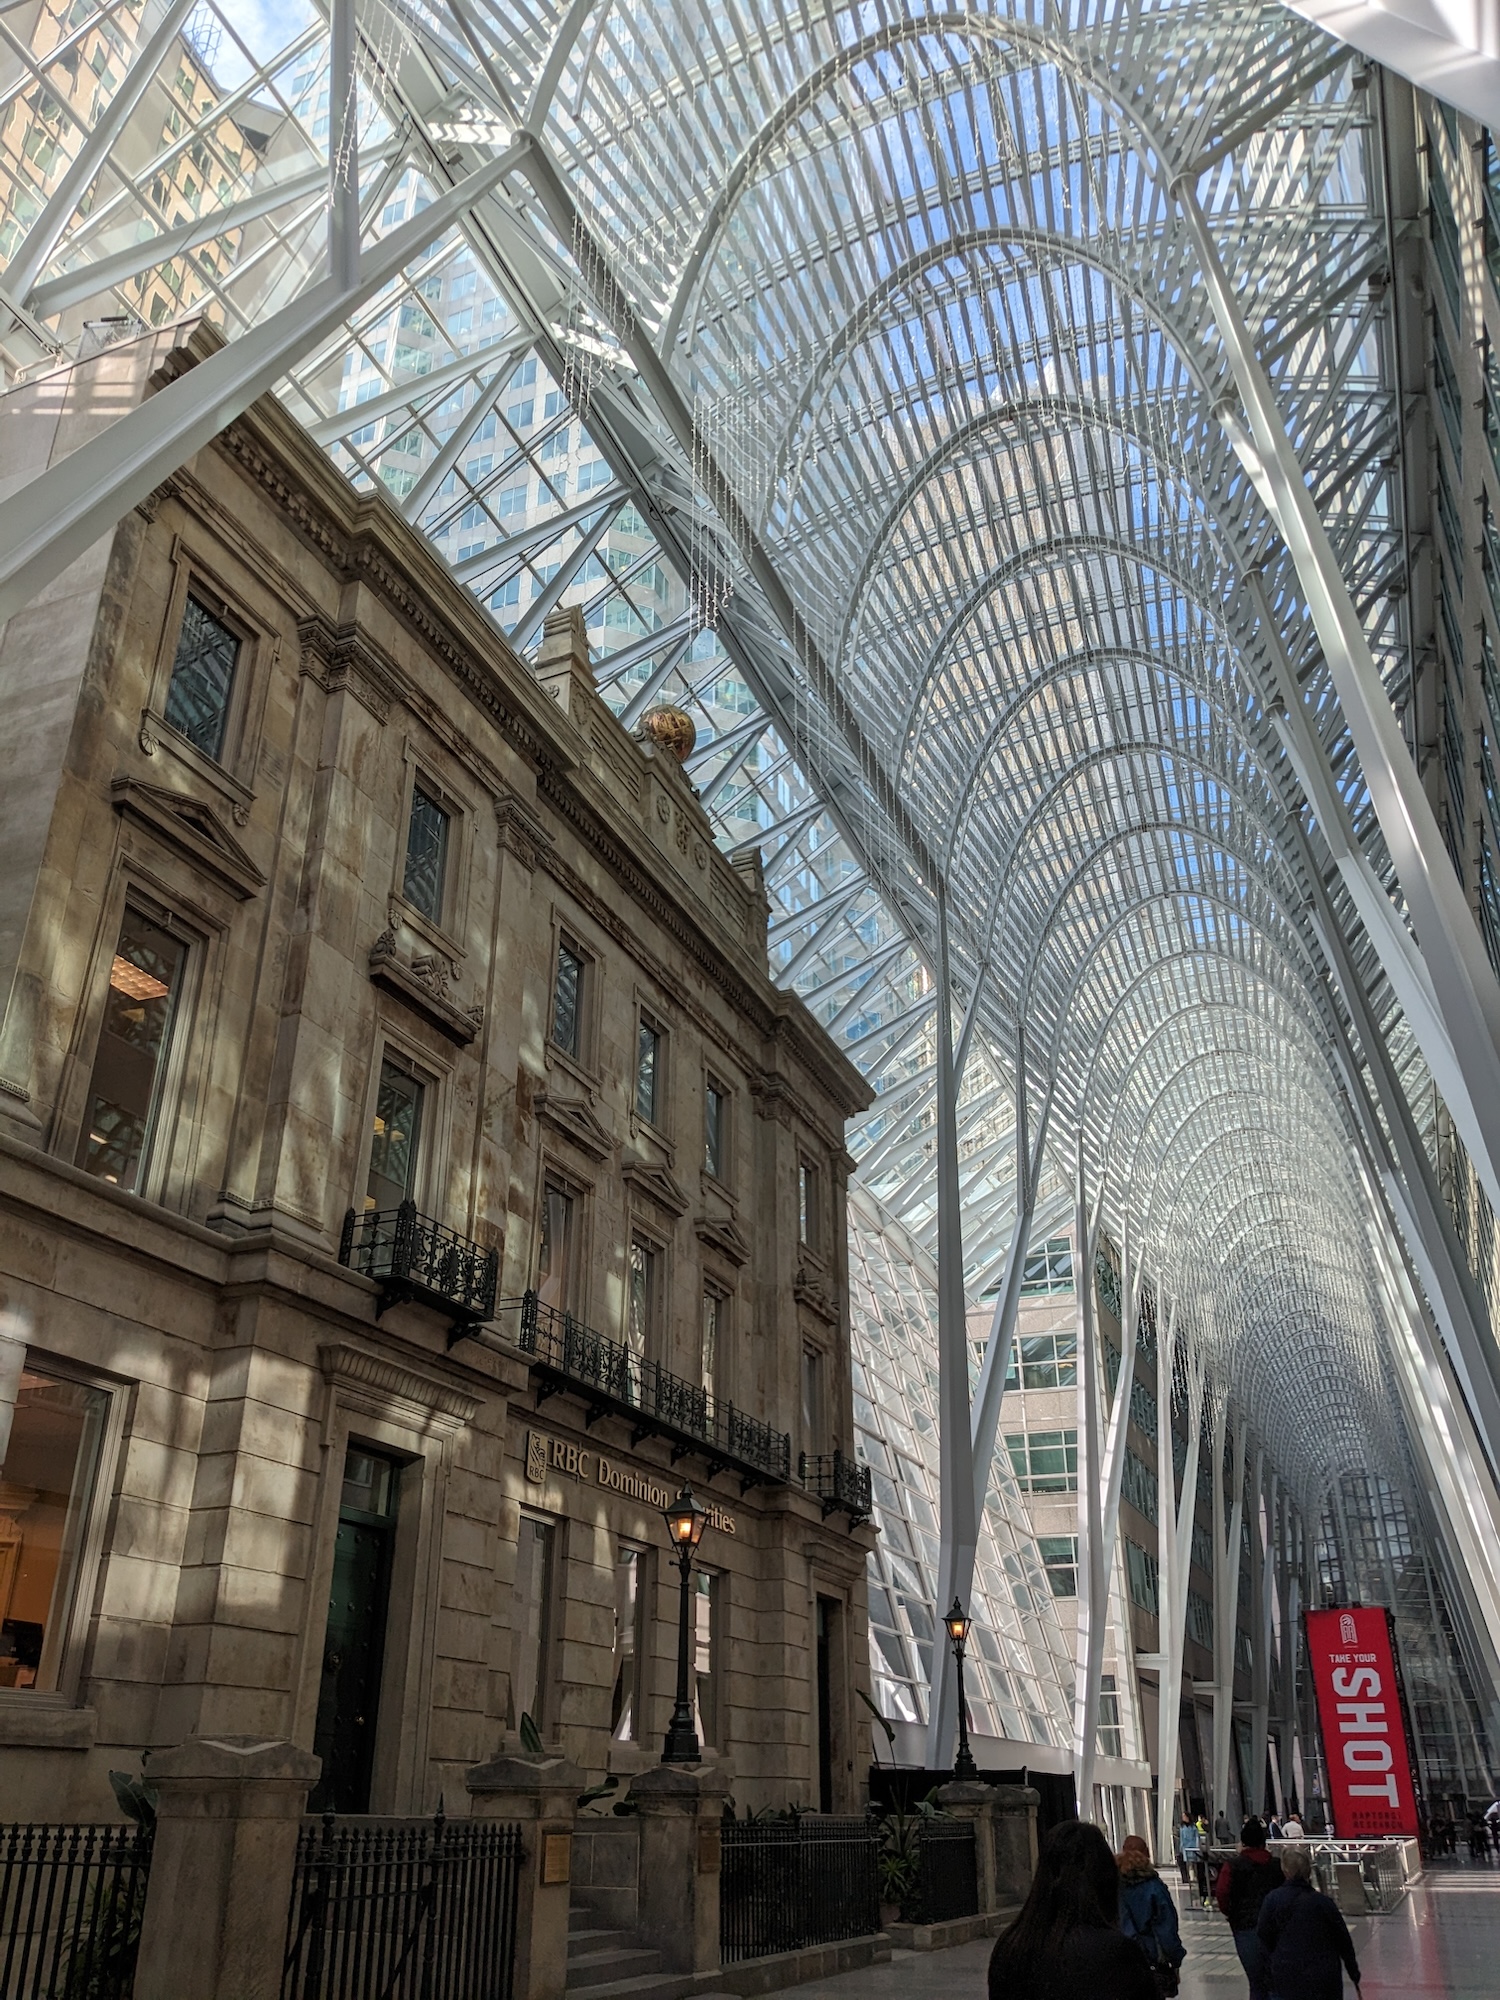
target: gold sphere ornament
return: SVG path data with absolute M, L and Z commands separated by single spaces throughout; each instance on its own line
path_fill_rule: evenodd
M 696 742 L 696 726 L 691 716 L 679 706 L 663 705 L 650 710 L 641 718 L 640 729 L 642 737 L 682 764 L 691 756 Z

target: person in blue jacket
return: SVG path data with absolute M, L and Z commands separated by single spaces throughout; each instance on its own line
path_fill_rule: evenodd
M 1180 1968 L 1187 1952 L 1181 1940 L 1176 1906 L 1152 1863 L 1148 1843 L 1140 1836 L 1127 1836 L 1119 1856 L 1120 1880 L 1120 1929 L 1134 1940 L 1148 1961 L 1160 1993 L 1169 1995 L 1178 1992 Z
M 1307 1847 L 1294 1846 L 1281 1852 L 1284 1885 L 1265 1896 L 1256 1931 L 1269 1959 L 1271 2000 L 1343 2000 L 1343 1974 L 1346 1970 L 1358 1996 L 1360 1989 L 1360 1972 L 1352 1938 L 1337 1903 L 1311 1886 L 1312 1855 Z

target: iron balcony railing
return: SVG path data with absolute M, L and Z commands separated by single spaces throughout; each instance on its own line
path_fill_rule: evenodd
M 824 1516 L 842 1510 L 848 1514 L 852 1526 L 868 1519 L 873 1505 L 870 1467 L 847 1457 L 837 1449 L 832 1454 L 801 1454 L 799 1465 L 800 1478 L 806 1490 L 821 1501 Z
M 54 2000 L 54 1996 L 87 1996 L 87 2000 L 130 2000 L 154 1839 L 150 1829 L 112 1824 L 8 1824 L 0 1827 L 0 1995 L 5 2000 Z
M 410 1200 L 390 1210 L 346 1212 L 338 1261 L 376 1280 L 382 1288 L 377 1317 L 389 1306 L 404 1301 L 418 1302 L 445 1314 L 451 1322 L 450 1345 L 495 1316 L 499 1258 L 494 1248 L 487 1250 L 420 1212 Z
M 589 1423 L 604 1415 L 622 1415 L 631 1422 L 634 1443 L 652 1435 L 667 1439 L 675 1457 L 697 1454 L 706 1461 L 709 1471 L 729 1470 L 739 1475 L 743 1492 L 753 1484 L 790 1481 L 791 1447 L 790 1437 L 620 1343 L 581 1324 L 568 1314 L 541 1303 L 534 1290 L 517 1299 L 501 1302 L 498 1313 L 516 1312 L 519 1319 L 518 1345 L 532 1360 L 544 1386 L 538 1400 L 564 1389 L 582 1392 L 590 1404 Z
M 880 1842 L 878 1828 L 871 1820 L 805 1814 L 786 1820 L 724 1820 L 721 1827 L 720 1926 L 721 1961 L 727 1964 L 878 1933 L 880 1926 Z

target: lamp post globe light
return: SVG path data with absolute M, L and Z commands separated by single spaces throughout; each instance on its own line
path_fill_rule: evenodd
M 966 1642 L 972 1627 L 972 1620 L 966 1615 L 961 1601 L 956 1597 L 944 1621 L 955 1661 L 957 1686 L 958 1742 L 953 1771 L 955 1779 L 977 1778 L 977 1767 L 969 1746 L 963 1668 Z
M 663 1763 L 696 1763 L 700 1759 L 700 1744 L 695 1726 L 690 1687 L 690 1625 L 691 1603 L 690 1583 L 693 1555 L 700 1543 L 709 1514 L 686 1483 L 673 1503 L 663 1514 L 680 1571 L 680 1595 L 676 1699 L 664 1742 Z

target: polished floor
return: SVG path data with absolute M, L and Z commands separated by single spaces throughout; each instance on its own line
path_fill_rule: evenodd
M 1362 2000 L 1500 2000 L 1500 1865 L 1445 1862 L 1434 1867 L 1393 1913 L 1352 1924 L 1363 1977 Z M 990 1944 L 985 1942 L 932 1954 L 895 1953 L 890 1964 L 806 1984 L 794 1989 L 796 2000 L 982 2000 Z M 1189 1907 L 1183 1913 L 1183 1938 L 1189 1949 L 1180 2000 L 1245 2000 L 1246 1984 L 1226 1928 L 1217 1913 Z

